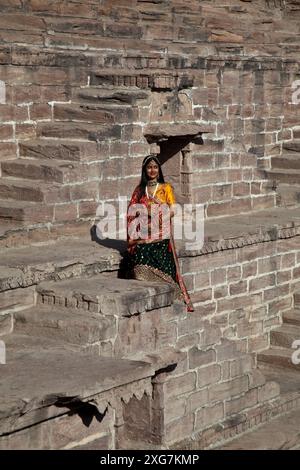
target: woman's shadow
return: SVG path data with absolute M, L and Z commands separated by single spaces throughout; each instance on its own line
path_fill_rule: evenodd
M 90 230 L 91 240 L 104 247 L 113 249 L 118 250 L 121 256 L 121 259 L 118 271 L 118 278 L 127 279 L 132 278 L 132 271 L 133 267 L 132 264 L 131 257 L 127 250 L 127 242 L 124 240 L 120 240 L 108 238 L 99 238 L 97 231 L 97 226 L 93 225 Z

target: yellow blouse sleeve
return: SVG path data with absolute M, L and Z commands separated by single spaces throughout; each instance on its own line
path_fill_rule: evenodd
M 172 188 L 171 184 L 167 183 L 166 186 L 165 191 L 166 197 L 166 201 L 168 205 L 172 205 L 176 203 L 175 197 L 174 195 L 173 186 Z

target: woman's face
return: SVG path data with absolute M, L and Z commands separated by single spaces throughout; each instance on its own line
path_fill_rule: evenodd
M 159 167 L 157 163 L 153 160 L 146 165 L 146 173 L 149 180 L 152 180 L 157 178 L 159 174 Z

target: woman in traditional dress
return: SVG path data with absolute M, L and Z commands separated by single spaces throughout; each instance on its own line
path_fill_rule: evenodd
M 141 179 L 139 184 L 133 192 L 127 213 L 127 238 L 129 261 L 131 268 L 131 274 L 135 279 L 153 281 L 166 281 L 175 287 L 175 298 L 182 299 L 186 303 L 188 312 L 195 311 L 179 270 L 179 265 L 172 234 L 172 218 L 174 214 L 175 199 L 172 187 L 169 183 L 165 182 L 159 160 L 155 155 L 149 155 L 143 160 Z

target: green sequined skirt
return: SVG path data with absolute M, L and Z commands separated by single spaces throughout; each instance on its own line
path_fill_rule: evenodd
M 171 284 L 175 287 L 175 298 L 182 299 L 182 294 L 178 282 L 176 267 L 172 250 L 169 239 L 164 239 L 164 240 L 157 242 L 138 244 L 135 247 L 134 253 L 130 257 L 132 275 L 135 279 L 153 281 L 163 280 Z

